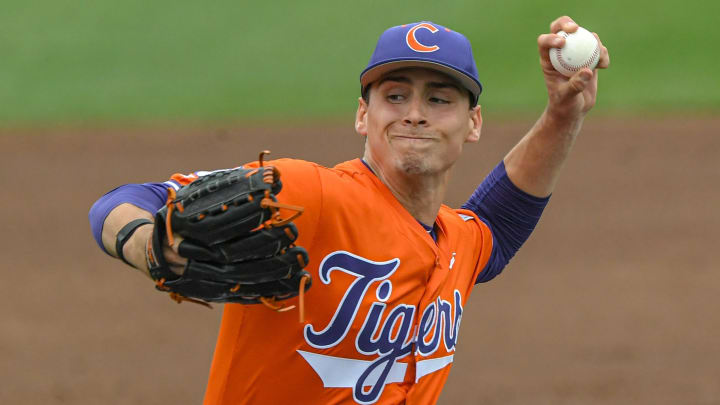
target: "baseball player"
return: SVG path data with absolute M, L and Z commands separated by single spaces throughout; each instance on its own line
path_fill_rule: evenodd
M 310 162 L 291 159 L 252 162 L 235 169 L 174 175 L 166 183 L 126 184 L 101 197 L 89 212 L 94 237 L 104 251 L 149 275 L 160 289 L 171 292 L 176 299 L 226 302 L 204 404 L 302 404 L 347 403 L 376 404 L 435 404 L 453 362 L 463 310 L 474 285 L 494 279 L 529 236 L 540 217 L 585 116 L 596 101 L 597 71 L 585 69 L 568 78 L 553 70 L 547 51 L 564 43 L 557 31 L 574 32 L 579 26 L 567 16 L 551 23 L 550 33 L 538 36 L 540 62 L 548 92 L 548 104 L 540 119 L 479 186 L 460 210 L 442 205 L 450 173 L 465 143 L 479 141 L 482 120 L 478 99 L 482 90 L 469 41 L 461 33 L 432 22 L 418 22 L 386 29 L 360 78 L 361 90 L 355 122 L 355 131 L 366 139 L 364 156 L 329 168 Z M 608 50 L 603 45 L 598 69 L 609 66 Z M 280 276 L 262 275 L 267 268 Z

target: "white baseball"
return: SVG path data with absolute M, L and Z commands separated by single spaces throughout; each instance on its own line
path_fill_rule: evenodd
M 570 77 L 583 68 L 587 68 L 594 69 L 598 63 L 601 51 L 599 42 L 593 34 L 580 26 L 575 33 L 567 33 L 561 30 L 557 34 L 565 37 L 565 45 L 561 48 L 551 48 L 549 53 L 551 62 L 554 68 L 563 75 Z

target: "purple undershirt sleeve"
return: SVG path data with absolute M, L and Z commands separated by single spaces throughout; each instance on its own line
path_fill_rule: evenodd
M 149 212 L 154 214 L 166 202 L 168 185 L 163 183 L 145 183 L 143 184 L 127 184 L 114 189 L 103 196 L 94 203 L 89 212 L 89 218 L 91 230 L 96 242 L 105 253 L 107 253 L 102 242 L 102 230 L 104 222 L 108 214 L 117 206 L 124 203 L 129 203 Z
M 486 223 L 492 232 L 493 240 L 493 247 L 490 259 L 476 281 L 480 283 L 489 281 L 499 274 L 522 245 L 529 238 L 551 196 L 541 198 L 530 195 L 521 190 L 511 182 L 505 169 L 504 162 L 501 161 L 483 181 L 462 208 L 471 210 Z

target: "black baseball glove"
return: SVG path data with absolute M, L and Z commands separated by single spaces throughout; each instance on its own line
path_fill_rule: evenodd
M 259 169 L 242 168 L 218 171 L 202 177 L 175 192 L 170 188 L 167 204 L 156 213 L 153 236 L 147 247 L 147 258 L 150 275 L 156 282 L 156 289 L 168 292 L 175 301 L 189 300 L 207 305 L 207 302 L 229 302 L 247 304 L 263 303 L 276 310 L 289 309 L 274 302 L 303 294 L 311 285 L 310 275 L 302 269 L 310 262 L 306 250 L 293 244 L 299 233 L 292 221 L 303 212 L 303 208 L 278 203 L 275 196 L 282 188 L 278 169 L 271 166 L 263 166 L 261 153 Z M 164 243 L 172 246 L 177 235 L 183 238 L 178 247 L 178 253 L 189 260 L 181 276 L 173 272 L 163 254 Z M 283 219 L 280 210 L 295 212 L 290 217 Z

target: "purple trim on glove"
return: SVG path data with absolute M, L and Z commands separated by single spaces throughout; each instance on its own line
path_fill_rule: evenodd
M 527 194 L 512 183 L 507 174 L 504 163 L 501 161 L 479 186 L 462 208 L 475 212 L 491 229 L 493 237 L 493 248 L 491 256 L 484 270 L 480 274 L 475 283 L 488 282 L 499 274 L 522 245 L 527 240 L 534 229 L 551 196 L 540 198 Z
M 129 203 L 134 205 L 153 214 L 164 205 L 167 199 L 167 191 L 168 185 L 164 183 L 146 183 L 142 184 L 130 184 L 124 185 L 112 190 L 103 196 L 94 203 L 89 212 L 89 218 L 91 230 L 96 242 L 105 253 L 107 253 L 102 242 L 102 230 L 104 222 L 108 214 L 117 206 L 124 203 Z

